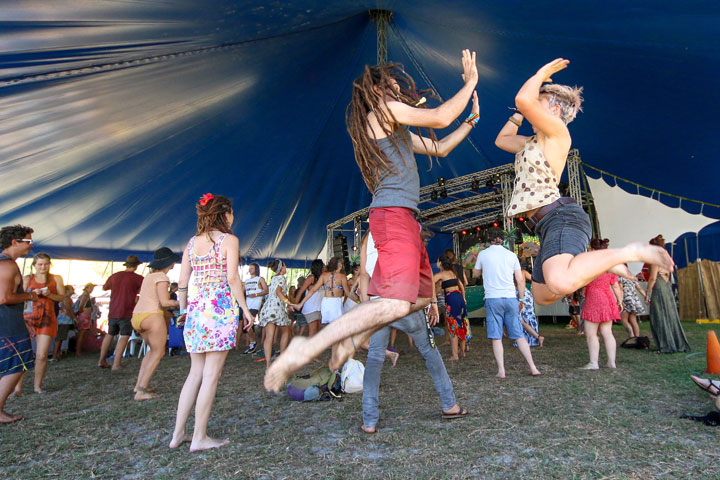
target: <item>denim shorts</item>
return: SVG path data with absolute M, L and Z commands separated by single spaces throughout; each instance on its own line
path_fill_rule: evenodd
M 519 313 L 519 303 L 516 297 L 510 298 L 485 298 L 487 334 L 488 339 L 503 339 L 503 326 L 509 338 L 515 340 L 524 336 Z
M 592 234 L 592 229 L 588 215 L 578 204 L 572 203 L 556 208 L 544 216 L 536 226 L 535 231 L 540 240 L 540 249 L 536 259 L 532 275 L 532 281 L 545 284 L 542 268 L 543 263 L 551 257 L 561 254 L 570 254 L 575 256 L 586 251 Z

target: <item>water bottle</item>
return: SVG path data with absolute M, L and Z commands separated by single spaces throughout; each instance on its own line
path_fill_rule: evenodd
M 23 314 L 31 314 L 33 311 L 33 306 L 34 302 L 32 300 L 28 300 L 24 302 L 24 305 Z M 31 294 L 31 289 L 28 289 L 27 292 Z

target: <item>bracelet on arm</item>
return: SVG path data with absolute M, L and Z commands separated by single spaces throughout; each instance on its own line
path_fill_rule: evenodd
M 479 120 L 479 114 L 475 113 L 471 113 L 464 121 L 464 123 L 466 123 L 470 125 L 470 126 L 474 128 L 477 124 Z
M 187 291 L 188 289 L 188 287 L 180 287 L 179 286 L 178 291 Z
M 439 302 L 435 301 L 430 301 L 430 304 L 436 304 Z
M 187 313 L 187 309 L 179 309 L 179 313 L 180 315 L 185 314 Z
M 515 118 L 512 116 L 511 115 L 508 119 L 508 121 L 514 124 L 519 128 L 522 124 L 522 120 L 519 120 Z

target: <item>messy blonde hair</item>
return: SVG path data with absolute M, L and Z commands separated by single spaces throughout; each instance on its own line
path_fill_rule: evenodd
M 550 106 L 559 105 L 561 109 L 560 116 L 561 120 L 567 125 L 574 120 L 578 112 L 582 112 L 582 103 L 584 99 L 582 98 L 583 87 L 572 87 L 564 85 L 554 84 L 546 84 L 541 87 L 539 92 L 540 96 L 547 98 Z

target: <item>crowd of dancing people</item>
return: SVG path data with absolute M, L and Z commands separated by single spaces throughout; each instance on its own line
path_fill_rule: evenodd
M 111 292 L 108 332 L 101 345 L 98 367 L 120 370 L 126 345 L 134 329 L 150 349 L 142 361 L 134 388 L 134 400 L 145 401 L 159 397 L 150 383 L 166 352 L 169 318 L 181 329 L 191 368 L 179 394 L 171 449 L 189 441 L 191 452 L 222 446 L 229 441 L 208 436 L 207 427 L 221 374 L 229 352 L 238 348 L 264 362 L 266 390 L 280 391 L 292 374 L 330 351 L 329 369 L 337 371 L 361 348 L 369 350 L 363 384 L 363 432 L 374 434 L 379 417 L 380 369 L 386 357 L 396 364 L 399 355 L 390 344 L 393 330 L 405 332 L 423 357 L 440 399 L 442 418 L 463 418 L 469 411 L 459 405 L 432 331 L 443 316 L 451 362 L 462 362 L 474 333 L 467 312 L 468 275 L 483 279 L 487 332 L 500 379 L 505 377 L 503 338 L 513 341 L 533 376 L 542 375 L 534 363 L 531 348 L 544 346 L 534 305 L 547 305 L 566 298 L 570 314 L 587 341 L 589 356 L 588 370 L 599 369 L 599 338 L 604 342 L 608 368 L 616 368 L 613 322 L 622 321 L 630 337 L 640 337 L 637 317 L 648 302 L 654 341 L 662 353 L 689 350 L 669 284 L 674 265 L 659 239 L 611 250 L 603 240 L 593 239 L 588 216 L 573 199 L 559 195 L 558 185 L 571 143 L 568 126 L 582 108 L 581 88 L 553 84 L 550 77 L 568 67 L 568 60 L 557 59 L 541 67 L 518 91 L 513 112 L 497 135 L 496 146 L 515 155 L 516 179 L 507 216 L 524 216 L 541 241 L 532 272 L 522 269 L 517 255 L 503 245 L 504 233 L 497 228 L 488 232 L 489 247 L 480 253 L 471 273 L 459 266 L 453 250 L 437 257 L 435 274 L 417 223 L 420 184 L 414 153 L 445 158 L 479 123 L 478 76 L 474 51 L 462 52 L 462 88 L 442 105 L 432 109 L 421 103 L 413 81 L 396 63 L 369 67 L 354 82 L 346 120 L 360 171 L 373 197 L 369 215 L 369 230 L 360 249 L 360 260 L 346 271 L 342 258 L 312 261 L 308 275 L 295 285 L 289 285 L 285 261 L 276 258 L 266 265 L 273 274 L 269 281 L 262 277 L 258 263 L 250 264 L 248 278 L 240 278 L 240 244 L 232 232 L 234 217 L 233 202 L 223 195 L 207 193 L 196 203 L 197 227 L 179 257 L 167 246 L 157 249 L 144 277 L 135 272 L 141 261 L 131 255 L 125 263 L 126 269 L 111 276 L 102 288 Z M 59 276 L 50 274 L 50 257 L 39 253 L 32 259 L 33 273 L 23 278 L 15 261 L 31 252 L 33 229 L 18 225 L 3 228 L 0 234 L 0 373 L 0 423 L 10 423 L 22 419 L 3 410 L 9 394 L 22 388 L 23 374 L 34 367 L 34 390 L 40 394 L 53 338 L 55 356 L 70 324 L 78 328 L 78 350 L 84 333 L 94 326 L 93 284 L 88 284 L 75 302 Z M 646 292 L 627 268 L 627 262 L 644 262 L 650 266 Z M 469 116 L 446 136 L 438 140 L 433 129 L 447 127 L 470 105 Z M 168 273 L 177 263 L 181 264 L 176 294 L 172 293 Z M 524 119 L 532 125 L 532 137 L 517 134 Z M 117 335 L 112 366 L 105 359 Z M 194 406 L 194 432 L 185 429 Z

